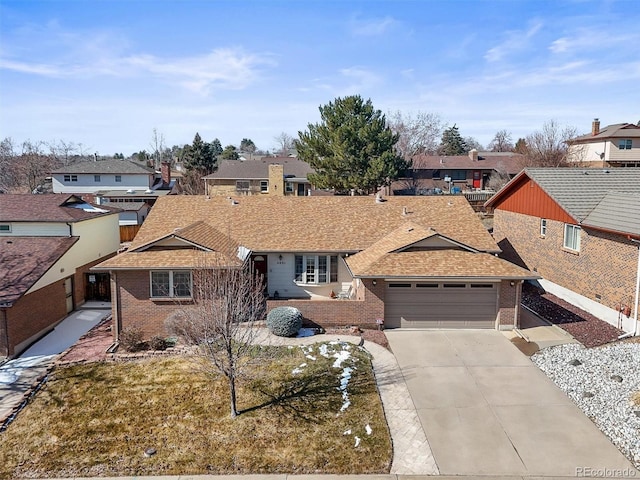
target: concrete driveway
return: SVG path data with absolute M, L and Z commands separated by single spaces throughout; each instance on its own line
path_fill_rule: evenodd
M 629 462 L 565 394 L 559 389 L 523 354 L 500 332 L 488 330 L 427 330 L 386 330 L 386 334 L 403 374 L 441 475 L 464 475 L 577 476 L 586 471 L 606 471 L 609 476 L 623 476 L 635 471 Z

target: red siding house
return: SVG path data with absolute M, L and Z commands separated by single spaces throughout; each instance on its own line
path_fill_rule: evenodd
M 630 333 L 638 333 L 638 312 L 640 273 L 640 168 L 599 169 L 559 168 L 530 168 L 521 172 L 484 205 L 494 212 L 494 237 L 503 252 L 502 257 L 542 275 L 540 282 L 544 289 L 569 302 Z

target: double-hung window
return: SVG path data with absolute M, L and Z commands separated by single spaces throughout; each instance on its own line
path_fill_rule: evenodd
M 334 255 L 295 255 L 295 282 L 303 284 L 324 284 L 338 281 L 338 257 Z
M 581 227 L 577 225 L 565 224 L 564 233 L 564 240 L 563 244 L 564 248 L 577 252 L 581 251 L 580 250 L 580 237 Z
M 269 184 L 268 180 L 261 180 L 260 183 L 260 191 L 263 193 L 267 193 L 269 190 Z
M 64 181 L 67 182 L 77 182 L 78 180 L 78 176 L 76 175 L 64 175 Z
M 191 298 L 192 282 L 191 272 L 187 270 L 183 271 L 151 271 L 151 298 Z
M 237 180 L 236 183 L 236 191 L 249 191 L 250 189 L 250 181 L 248 180 Z
M 547 219 L 542 218 L 541 220 L 540 218 L 540 235 L 541 237 L 545 237 L 547 232 Z
M 632 148 L 632 139 L 620 139 L 618 143 L 618 148 L 621 150 L 631 150 Z
M 122 182 L 122 176 L 120 175 L 115 175 L 115 182 L 119 182 L 118 183 Z
M 94 175 L 94 182 L 99 183 L 101 180 L 101 176 L 99 175 Z

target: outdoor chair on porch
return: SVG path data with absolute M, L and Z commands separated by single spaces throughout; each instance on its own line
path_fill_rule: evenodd
M 353 287 L 352 282 L 342 282 L 342 290 L 337 294 L 337 298 L 340 299 L 350 299 Z

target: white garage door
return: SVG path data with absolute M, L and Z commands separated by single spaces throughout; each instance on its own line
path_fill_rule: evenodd
M 497 284 L 487 283 L 439 283 L 417 282 L 390 282 L 386 284 L 385 301 L 385 327 L 390 328 L 408 327 L 415 328 L 494 328 L 497 310 Z

